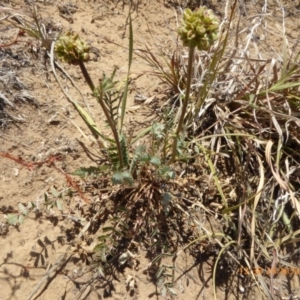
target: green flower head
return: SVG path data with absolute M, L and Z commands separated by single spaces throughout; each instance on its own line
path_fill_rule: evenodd
M 63 61 L 71 64 L 75 64 L 79 62 L 80 61 L 88 61 L 90 57 L 89 56 L 90 46 L 82 40 L 80 39 L 78 35 L 75 35 L 69 32 L 65 34 L 60 36 L 55 45 L 55 52 L 58 58 Z
M 192 47 L 196 47 L 200 50 L 208 50 L 211 45 L 218 39 L 219 29 L 219 21 L 217 17 L 213 12 L 213 11 L 204 6 L 192 11 L 189 9 L 185 9 L 183 15 L 183 23 L 181 28 L 179 28 L 178 32 L 184 46 Z

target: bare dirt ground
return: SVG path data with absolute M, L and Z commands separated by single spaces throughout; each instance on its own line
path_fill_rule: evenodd
M 74 109 L 63 96 L 55 81 L 49 65 L 44 59 L 39 44 L 26 36 L 20 39 L 25 41 L 0 50 L 0 92 L 10 101 L 13 107 L 6 104 L 6 110 L 11 116 L 6 115 L 0 134 L 0 152 L 32 163 L 32 169 L 5 157 L 0 157 L 0 204 L 1 208 L 0 225 L 0 299 L 20 299 L 164 299 L 155 284 L 155 277 L 147 268 L 149 261 L 144 250 L 140 248 L 133 267 L 120 270 L 108 279 L 101 278 L 93 265 L 87 263 L 93 244 L 82 245 L 89 249 L 84 253 L 77 253 L 74 244 L 71 248 L 68 243 L 78 232 L 74 231 L 74 211 L 79 215 L 87 204 L 78 196 L 63 195 L 63 209 L 62 213 L 50 207 L 41 214 L 30 214 L 19 227 L 8 226 L 6 220 L 7 215 L 18 211 L 18 204 L 32 202 L 45 208 L 45 193 L 50 195 L 58 191 L 67 191 L 68 186 L 64 175 L 48 164 L 34 165 L 34 162 L 42 162 L 59 155 L 60 159 L 55 162 L 55 166 L 67 173 L 73 173 L 78 167 L 96 165 L 85 152 L 79 141 L 83 143 L 93 154 L 97 154 L 95 147 L 78 129 L 78 127 L 89 137 L 88 131 Z M 116 66 L 119 79 L 126 75 L 128 56 L 128 11 L 132 12 L 135 49 L 149 47 L 156 49 L 160 47 L 171 51 L 175 50 L 177 38 L 176 30 L 181 14 L 181 3 L 174 1 L 140 1 L 130 4 L 125 1 L 64 1 L 35 1 L 38 10 L 46 21 L 54 26 L 79 33 L 99 52 L 87 66 L 93 77 L 100 80 L 104 73 L 110 74 Z M 128 106 L 127 128 L 142 128 L 145 123 L 150 122 L 167 99 L 166 87 L 161 84 L 159 79 L 150 75 L 151 69 L 135 55 L 131 75 L 132 81 Z M 176 260 L 175 279 L 176 296 L 167 295 L 165 299 L 212 299 L 211 260 L 200 255 L 197 259 L 183 252 Z M 234 276 L 227 276 L 226 266 L 220 270 L 220 283 L 217 289 L 217 299 L 265 299 L 256 289 L 245 294 L 236 271 Z M 88 88 L 75 66 L 64 66 L 90 105 L 96 120 L 100 120 L 104 133 L 108 130 L 101 121 L 104 117 L 89 93 Z M 299 2 L 286 0 L 287 14 L 285 21 L 291 43 L 297 41 L 300 22 L 297 17 Z M 250 22 L 257 14 L 261 13 L 262 1 L 241 1 L 242 22 Z M 274 29 L 268 33 L 274 36 L 273 44 L 264 45 L 265 36 L 259 36 L 262 47 L 266 47 L 266 59 L 280 48 L 281 38 Z M 0 23 L 0 44 L 6 44 L 13 40 L 18 30 L 5 23 Z M 0 5 L 28 10 L 29 1 L 1 1 Z M 223 17 L 223 1 L 202 1 Z M 297 299 L 297 281 L 290 288 L 294 298 L 285 292 L 283 299 Z M 100 193 L 89 196 L 89 201 L 99 201 L 100 205 L 105 205 Z M 271 19 L 281 21 L 280 12 L 274 10 Z M 146 104 L 137 101 L 141 96 L 149 100 Z M 91 239 L 96 240 L 97 232 Z M 165 264 L 173 264 L 166 259 Z M 72 256 L 63 256 L 72 252 Z M 62 78 L 67 86 L 68 81 Z

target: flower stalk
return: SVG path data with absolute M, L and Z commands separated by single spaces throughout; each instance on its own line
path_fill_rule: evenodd
M 191 86 L 192 71 L 193 63 L 193 59 L 195 47 L 190 47 L 189 51 L 188 62 L 187 82 L 187 84 L 184 101 L 183 100 L 182 110 L 180 116 L 179 122 L 177 127 L 173 141 L 173 148 L 171 161 L 174 162 L 176 157 L 178 138 L 183 126 L 184 121 L 184 117 L 185 117 L 189 99 Z
M 94 92 L 95 88 L 94 84 L 87 70 L 83 61 L 79 60 L 78 63 L 82 73 L 84 77 L 92 92 Z
M 97 94 L 97 90 L 85 66 L 84 62 L 89 60 L 90 56 L 89 57 L 90 46 L 80 39 L 78 35 L 73 35 L 72 33 L 68 33 L 61 36 L 57 41 L 55 47 L 55 53 L 59 59 L 70 64 L 79 65 L 81 71 L 85 79 L 93 94 L 97 99 L 105 115 L 113 134 L 118 154 L 120 169 L 124 168 L 124 163 L 122 153 L 122 149 L 120 141 L 118 132 L 114 122 L 108 110 L 101 94 L 99 95 Z M 88 122 L 87 119 L 83 121 Z
M 178 138 L 183 128 L 185 118 L 189 100 L 192 81 L 192 75 L 193 61 L 195 48 L 206 51 L 211 47 L 218 38 L 219 30 L 219 23 L 218 19 L 211 10 L 204 6 L 192 12 L 190 9 L 185 9 L 183 16 L 183 21 L 182 26 L 178 29 L 178 33 L 182 41 L 183 45 L 189 47 L 188 65 L 187 76 L 187 84 L 183 103 L 179 121 L 173 140 L 173 144 L 172 155 L 170 163 L 174 162 L 176 158 Z

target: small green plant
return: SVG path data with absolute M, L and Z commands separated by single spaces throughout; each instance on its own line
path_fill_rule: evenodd
M 43 204 L 48 211 L 54 208 L 56 208 L 60 211 L 64 210 L 63 209 L 63 200 L 64 192 L 60 191 L 59 192 L 56 188 L 52 187 L 48 192 L 44 194 L 44 202 Z
M 48 216 L 53 214 L 54 209 L 58 209 L 61 213 L 63 210 L 63 198 L 66 194 L 65 190 L 59 192 L 55 187 L 51 187 L 49 191 L 45 193 L 43 201 L 39 202 L 29 202 L 25 205 L 21 203 L 18 204 L 18 208 L 19 212 L 17 213 L 8 214 L 6 216 L 8 224 L 13 225 L 19 225 L 23 223 L 26 217 L 28 217 L 29 213 L 33 212 L 37 213 L 42 211 L 44 207 L 49 215 Z
M 174 296 L 178 295 L 173 287 L 174 275 L 174 266 L 170 265 L 162 264 L 159 268 L 156 274 L 155 275 L 157 282 L 156 281 L 157 287 L 158 287 L 163 298 L 166 298 L 167 294 L 169 293 L 173 295 Z
M 89 46 L 77 35 L 71 33 L 67 33 L 60 36 L 55 45 L 55 53 L 59 59 L 71 64 L 79 65 L 82 73 L 93 94 L 100 105 L 113 134 L 114 140 L 114 147 L 110 140 L 110 145 L 106 150 L 112 150 L 116 149 L 118 160 L 118 164 L 117 169 L 124 170 L 122 169 L 127 167 L 125 138 L 122 132 L 122 127 L 125 113 L 129 74 L 127 78 L 123 95 L 121 107 L 120 122 L 119 131 L 115 111 L 119 107 L 119 103 L 114 107 L 116 99 L 112 99 L 112 90 L 115 90 L 115 82 L 113 81 L 114 73 L 110 78 L 106 78 L 97 86 L 95 86 L 85 66 L 84 62 L 89 61 Z M 95 127 L 93 122 L 91 119 L 83 109 L 76 106 L 78 111 L 95 136 L 101 135 L 99 130 Z M 130 54 L 130 59 L 129 70 L 131 65 L 132 53 L 132 48 Z M 132 44 L 133 35 L 131 34 L 130 39 L 130 44 Z M 132 25 L 131 28 L 131 32 L 132 34 Z
M 130 20 L 129 57 L 128 73 L 124 88 L 119 88 L 120 84 L 114 79 L 116 70 L 109 76 L 104 75 L 98 86 L 94 84 L 85 66 L 85 62 L 89 60 L 89 46 L 77 35 L 70 33 L 62 34 L 55 43 L 54 52 L 59 59 L 70 64 L 79 65 L 83 75 L 93 94 L 100 105 L 106 117 L 106 121 L 113 134 L 113 140 L 102 135 L 89 114 L 76 103 L 75 107 L 83 119 L 94 135 L 105 139 L 105 149 L 112 165 L 112 182 L 115 184 L 121 184 L 132 185 L 134 181 L 141 182 L 141 177 L 148 172 L 145 172 L 146 168 L 155 169 L 154 174 L 161 180 L 167 180 L 174 177 L 174 173 L 166 163 L 170 139 L 170 132 L 173 125 L 172 115 L 164 113 L 163 119 L 163 123 L 155 123 L 131 140 L 131 144 L 135 143 L 146 134 L 149 133 L 150 137 L 150 145 L 138 145 L 131 156 L 129 150 L 131 145 L 128 145 L 127 139 L 123 131 L 123 126 L 126 107 L 129 79 L 129 72 L 131 64 L 133 51 L 133 40 L 132 25 Z M 86 173 L 79 170 L 78 174 Z
M 156 231 L 159 238 L 167 228 L 165 224 L 170 212 L 173 202 L 173 198 L 169 192 L 170 182 L 175 176 L 175 172 L 168 163 L 170 146 L 172 139 L 172 129 L 174 125 L 174 117 L 172 112 L 166 110 L 162 115 L 162 120 L 153 124 L 128 140 L 123 130 L 123 126 L 126 107 L 129 79 L 129 72 L 132 59 L 133 47 L 132 43 L 133 39 L 132 25 L 130 20 L 129 57 L 128 73 L 124 86 L 120 88 L 120 83 L 115 79 L 116 71 L 115 69 L 109 77 L 104 74 L 98 85 L 94 85 L 85 67 L 85 63 L 89 58 L 89 47 L 79 36 L 68 33 L 60 36 L 55 45 L 54 52 L 60 60 L 79 66 L 85 79 L 106 117 L 106 121 L 113 134 L 113 139 L 103 136 L 90 115 L 74 101 L 73 104 L 89 128 L 96 138 L 100 137 L 103 141 L 104 150 L 110 163 L 107 168 L 103 166 L 86 168 L 81 168 L 74 173 L 82 177 L 91 176 L 111 176 L 112 184 L 119 185 L 116 189 L 117 206 L 114 215 L 109 221 L 110 226 L 103 228 L 103 233 L 99 238 L 99 242 L 95 248 L 98 259 L 99 272 L 104 274 L 112 261 L 124 264 L 126 259 L 133 258 L 119 246 L 127 244 L 126 248 L 129 252 L 133 243 L 142 239 L 151 240 L 152 233 Z M 172 290 L 168 284 L 163 284 Z
M 18 208 L 19 212 L 17 213 L 9 214 L 6 216 L 8 224 L 16 226 L 17 225 L 23 224 L 24 220 L 24 218 L 28 216 L 29 211 L 32 209 L 33 205 L 30 201 L 25 207 L 22 203 L 20 203 L 18 204 Z

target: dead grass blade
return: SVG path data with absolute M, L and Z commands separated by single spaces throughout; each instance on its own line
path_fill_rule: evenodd
M 153 70 L 151 74 L 161 79 L 162 82 L 168 84 L 175 95 L 178 95 L 185 88 L 184 77 L 180 71 L 182 67 L 182 62 L 180 58 L 179 48 L 173 52 L 171 59 L 165 54 L 161 52 L 158 55 L 160 56 L 155 55 L 153 51 L 146 45 L 146 50 L 142 49 L 136 49 L 135 53 L 147 63 Z
M 259 164 L 259 168 L 260 178 L 256 193 L 254 200 L 252 211 L 251 230 L 251 242 L 250 261 L 253 262 L 254 260 L 255 238 L 256 226 L 256 208 L 259 201 L 261 197 L 262 191 L 265 181 L 264 170 L 262 162 L 259 156 L 257 154 L 256 158 L 257 157 Z

